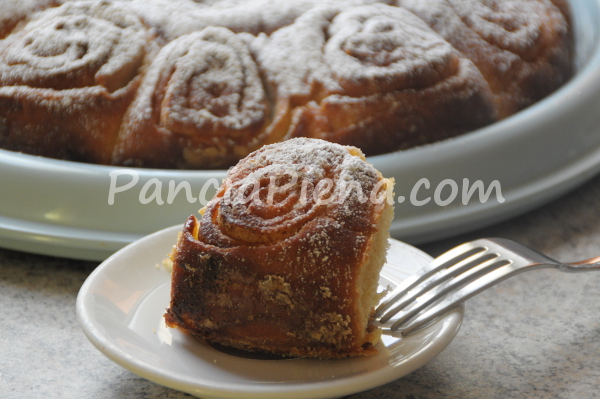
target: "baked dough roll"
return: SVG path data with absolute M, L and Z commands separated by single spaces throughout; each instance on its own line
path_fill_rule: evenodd
M 253 44 L 266 77 L 276 88 L 276 95 L 289 101 L 294 111 L 293 121 L 290 129 L 291 135 L 318 138 L 341 144 L 357 146 L 369 156 L 427 143 L 462 133 L 493 122 L 495 117 L 489 86 L 472 63 L 463 57 L 415 15 L 404 9 L 380 4 L 342 9 L 335 7 L 322 7 L 311 10 L 296 20 L 294 24 L 276 31 L 269 37 L 261 34 Z
M 166 315 L 167 325 L 187 329 L 200 339 L 251 351 L 264 351 L 289 356 L 332 358 L 373 354 L 377 335 L 367 323 L 379 298 L 377 289 L 380 270 L 385 260 L 393 208 L 387 201 L 394 184 L 365 161 L 361 150 L 313 139 L 298 138 L 265 147 L 251 154 L 231 169 L 217 193 L 203 211 L 200 220 L 193 216 L 188 219 L 171 256 L 173 264 L 171 303 Z
M 17 29 L 0 43 L 0 147 L 49 157 L 106 164 L 111 163 L 112 151 L 122 118 L 139 84 L 138 71 L 143 63 L 149 39 L 146 30 L 136 16 L 115 4 L 104 1 L 74 1 L 36 14 L 22 29 Z
M 239 36 L 225 28 L 210 27 L 201 31 L 182 36 L 165 46 L 151 64 L 134 103 L 128 112 L 115 150 L 114 163 L 120 165 L 165 168 L 227 168 L 260 146 L 282 140 L 287 128 L 286 115 L 290 112 L 284 107 L 270 106 L 256 65 L 246 45 Z M 280 127 L 282 119 L 284 128 Z
M 508 116 L 548 95 L 568 80 L 572 73 L 571 62 L 573 48 L 572 37 L 566 16 L 550 0 L 398 0 L 398 4 L 409 9 L 419 16 L 463 54 L 474 62 L 489 83 L 494 93 L 496 107 L 500 118 Z M 556 4 L 568 13 L 565 2 L 556 0 Z

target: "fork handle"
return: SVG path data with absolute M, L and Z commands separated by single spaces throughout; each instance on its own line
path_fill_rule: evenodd
M 587 271 L 600 270 L 600 256 L 592 258 L 583 261 L 575 262 L 564 264 L 564 268 L 561 269 L 568 272 L 582 272 Z
M 406 319 L 403 324 L 409 324 L 404 329 L 400 325 L 392 327 L 392 330 L 398 329 L 405 336 L 417 330 L 468 299 L 489 288 L 507 279 L 523 272 L 538 269 L 557 267 L 556 265 L 539 263 L 525 268 L 514 268 L 510 265 L 505 266 L 491 272 L 484 276 L 479 278 L 459 289 L 450 295 L 434 304 L 427 310 L 417 318 Z M 572 263 L 559 265 L 559 271 L 573 272 L 600 271 L 600 256 L 583 261 Z

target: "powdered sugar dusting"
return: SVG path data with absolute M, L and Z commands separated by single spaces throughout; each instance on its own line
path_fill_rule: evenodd
M 535 52 L 534 47 L 539 46 L 544 26 L 548 20 L 558 15 L 552 15 L 550 4 L 537 0 L 483 0 L 449 0 L 449 4 L 467 25 L 487 41 L 509 51 L 523 55 L 531 51 Z
M 328 29 L 329 38 L 324 49 L 325 59 L 346 90 L 351 92 L 359 86 L 367 93 L 425 87 L 456 73 L 456 55 L 450 45 L 415 15 L 404 9 L 379 4 L 366 7 L 357 7 L 340 14 L 334 19 Z M 364 83 L 370 85 L 369 89 L 364 89 Z
M 274 32 L 271 36 L 261 35 L 252 43 L 254 52 L 267 77 L 278 89 L 278 94 L 301 99 L 295 101 L 302 103 L 302 98 L 308 98 L 322 87 L 330 94 L 343 93 L 349 95 L 362 95 L 429 86 L 456 74 L 458 65 L 457 54 L 450 45 L 416 16 L 404 9 L 380 4 L 354 7 L 347 10 L 331 6 L 315 8 L 297 19 L 294 24 Z
M 351 157 L 347 150 L 341 146 L 320 140 L 313 140 L 302 138 L 287 141 L 283 143 L 266 146 L 253 154 L 233 169 L 230 174 L 235 175 L 237 170 L 241 168 L 259 168 L 274 164 L 291 165 L 303 165 L 310 169 L 315 168 L 323 170 L 343 164 L 343 161 Z M 370 167 L 364 160 L 365 167 Z
M 568 24 L 561 12 L 548 0 L 398 0 L 397 4 L 413 11 L 451 44 L 473 61 L 482 72 L 497 96 L 496 105 L 500 117 L 507 116 L 541 98 L 557 87 L 556 82 L 564 80 L 569 75 L 570 65 Z
M 233 33 L 226 29 L 213 27 L 181 38 L 171 43 L 165 52 L 169 57 L 160 57 L 165 63 L 156 62 L 152 68 L 159 68 L 163 73 L 173 71 L 165 93 L 161 115 L 161 125 L 184 134 L 195 134 L 198 130 L 209 129 L 216 135 L 225 134 L 235 136 L 241 129 L 263 121 L 267 113 L 266 97 L 257 69 L 245 45 Z
M 270 136 L 270 131 L 264 127 L 270 122 L 270 111 L 266 93 L 256 65 L 245 43 L 238 35 L 223 27 L 210 27 L 201 31 L 179 37 L 162 48 L 149 66 L 137 95 L 126 116 L 115 151 L 116 163 L 131 160 L 145 162 L 166 162 L 169 166 L 181 164 L 186 167 L 227 167 L 264 143 Z M 163 147 L 138 141 L 138 137 L 147 137 L 149 143 L 156 141 L 169 143 Z M 164 155 L 169 148 L 180 153 Z
M 376 187 L 383 177 L 357 153 L 353 156 L 346 147 L 320 140 L 299 138 L 267 146 L 250 155 L 231 169 L 218 194 L 208 207 L 218 207 L 218 216 L 209 217 L 219 220 L 221 232 L 234 239 L 249 242 L 279 241 L 293 235 L 310 221 L 320 217 L 331 219 L 349 229 L 368 232 L 373 228 L 372 209 L 382 205 L 373 200 L 373 190 L 385 191 L 385 187 Z
M 341 4 L 346 7 L 363 4 L 370 4 L 378 2 L 387 3 L 391 0 L 295 0 L 291 1 L 271 0 L 207 0 L 203 1 L 183 0 L 132 0 L 128 4 L 151 25 L 159 27 L 160 31 L 170 40 L 185 34 L 200 30 L 208 26 L 216 26 L 225 27 L 235 32 L 248 32 L 256 35 L 261 32 L 270 33 L 284 26 L 291 24 L 294 20 L 307 11 L 319 5 L 334 4 Z
M 556 29 L 559 34 L 564 34 L 567 29 L 567 23 L 556 7 L 548 0 L 404 0 L 398 0 L 398 5 L 405 7 L 415 12 L 424 19 L 446 38 L 450 39 L 454 35 L 459 34 L 462 27 L 467 27 L 486 41 L 503 49 L 527 57 L 529 53 L 537 54 L 536 46 L 545 45 L 543 35 L 545 31 Z M 462 34 L 461 37 L 454 37 L 452 41 L 457 43 L 466 38 Z M 468 46 L 468 42 L 463 45 Z
M 145 29 L 134 15 L 109 3 L 84 1 L 68 3 L 57 8 L 48 9 L 29 22 L 21 31 L 12 35 L 2 43 L 0 50 L 0 81 L 5 85 L 14 85 L 23 84 L 35 87 L 45 87 L 57 89 L 103 85 L 112 91 L 124 86 L 136 75 L 145 54 Z

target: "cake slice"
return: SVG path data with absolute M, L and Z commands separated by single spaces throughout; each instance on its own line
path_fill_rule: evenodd
M 315 139 L 301 138 L 267 146 L 249 155 L 230 171 L 216 195 L 202 211 L 202 217 L 189 216 L 171 256 L 173 264 L 171 302 L 165 317 L 168 326 L 183 328 L 202 340 L 249 351 L 261 351 L 286 356 L 333 358 L 374 354 L 378 333 L 368 323 L 380 296 L 377 292 L 379 273 L 385 261 L 393 209 L 389 199 L 393 188 L 393 181 L 385 178 L 366 161 L 360 150 Z

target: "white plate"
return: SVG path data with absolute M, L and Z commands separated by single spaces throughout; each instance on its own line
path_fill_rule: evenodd
M 456 138 L 409 150 L 371 157 L 369 161 L 387 177 L 393 177 L 396 182 L 396 196 L 405 200 L 397 205 L 391 232 L 393 237 L 413 244 L 434 240 L 488 225 L 534 208 L 572 189 L 600 171 L 600 30 L 600 0 L 571 0 L 577 46 L 576 53 L 577 74 L 572 80 L 547 98 L 505 120 Z M 138 169 L 130 170 L 140 178 L 131 189 L 115 194 L 113 206 L 108 204 L 112 175 L 125 172 L 123 168 L 60 161 L 0 150 L 0 246 L 51 255 L 84 259 L 103 260 L 122 247 L 150 233 L 183 221 L 202 206 L 196 197 L 211 198 L 215 187 L 202 195 L 201 190 L 210 179 L 218 184 L 226 171 L 185 171 Z M 476 198 L 464 206 L 462 194 L 465 178 L 471 184 L 480 179 L 487 189 L 493 181 L 499 181 L 504 202 L 498 201 L 495 195 L 482 203 Z M 435 191 L 445 181 L 455 182 L 458 196 L 447 204 L 435 200 Z M 195 203 L 190 203 L 181 191 L 170 204 L 168 200 L 169 184 L 177 184 L 189 182 Z M 161 188 L 162 205 L 155 200 L 143 205 L 139 199 L 150 197 L 159 183 Z M 129 182 L 131 177 L 125 173 L 113 181 L 119 186 Z M 410 199 L 413 190 L 418 200 L 431 199 L 421 206 Z M 439 192 L 442 200 L 449 198 L 450 186 Z M 430 188 L 416 184 L 423 179 L 429 182 Z
M 161 262 L 174 244 L 181 227 L 175 226 L 146 237 L 126 247 L 109 258 L 92 273 L 82 287 L 77 299 L 77 313 L 80 324 L 89 340 L 103 353 L 118 364 L 147 379 L 171 388 L 206 398 L 254 398 L 267 399 L 334 398 L 370 389 L 402 377 L 427 363 L 447 346 L 457 333 L 463 318 L 463 308 L 459 307 L 428 327 L 406 338 L 383 335 L 381 342 L 377 344 L 378 354 L 370 357 L 333 360 L 292 359 L 278 360 L 258 360 L 225 353 L 203 344 L 186 334 L 166 327 L 162 316 L 169 303 L 170 275 Z M 381 275 L 380 284 L 394 286 L 432 260 L 428 255 L 408 245 L 391 239 L 391 250 Z

